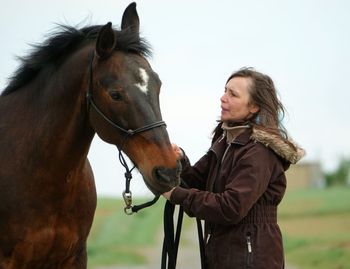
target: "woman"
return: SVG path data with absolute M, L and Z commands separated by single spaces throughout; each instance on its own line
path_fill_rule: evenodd
M 303 151 L 290 141 L 281 123 L 281 118 L 284 114 L 284 107 L 278 99 L 273 81 L 268 76 L 249 68 L 245 68 L 238 71 L 230 76 L 226 82 L 225 91 L 221 99 L 221 120 L 215 130 L 210 149 L 195 165 L 191 166 L 184 152 L 174 144 L 174 148 L 181 160 L 183 168 L 182 177 L 190 189 L 177 187 L 162 195 L 175 204 L 182 205 L 188 214 L 205 220 L 206 263 L 209 269 L 242 268 L 267 269 L 284 268 L 284 256 L 281 232 L 277 223 L 277 207 L 284 195 L 286 186 L 285 170 L 292 164 L 296 163 L 303 155 Z

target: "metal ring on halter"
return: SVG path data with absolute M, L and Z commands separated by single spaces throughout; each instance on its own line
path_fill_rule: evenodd
M 131 206 L 129 207 L 125 207 L 124 210 L 125 214 L 127 215 L 131 215 L 135 212 L 131 209 L 134 207 Z

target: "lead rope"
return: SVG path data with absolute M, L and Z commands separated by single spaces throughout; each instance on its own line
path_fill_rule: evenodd
M 182 224 L 183 218 L 183 208 L 181 207 L 179 208 L 178 219 L 176 228 L 176 232 L 174 235 L 174 224 L 173 217 L 175 209 L 175 205 L 172 204 L 167 200 L 164 209 L 164 215 L 163 219 L 164 225 L 164 236 L 162 254 L 161 265 L 161 269 L 175 269 L 176 267 L 177 258 L 179 242 Z
M 184 211 L 182 206 L 179 206 L 178 218 L 176 228 L 176 233 L 174 233 L 174 219 L 175 205 L 168 201 L 167 200 L 164 209 L 164 236 L 162 252 L 161 263 L 161 269 L 176 269 L 177 257 L 178 251 L 183 220 L 183 213 Z M 206 269 L 205 259 L 203 231 L 201 221 L 199 218 L 196 218 L 197 229 L 200 254 L 201 269 Z M 182 182 L 183 185 L 187 185 L 183 181 Z
M 133 213 L 132 210 L 133 205 L 132 204 L 132 194 L 130 190 L 130 184 L 132 177 L 132 171 L 134 170 L 135 166 L 130 170 L 126 161 L 124 157 L 120 148 L 118 148 L 119 154 L 119 160 L 122 166 L 124 167 L 125 171 L 124 175 L 125 177 L 125 189 L 122 194 L 125 204 L 124 210 L 125 214 L 130 215 Z
M 177 257 L 182 227 L 184 211 L 182 206 L 179 206 L 178 218 L 176 227 L 176 231 L 174 234 L 174 219 L 175 205 L 167 201 L 164 208 L 163 224 L 164 232 L 164 236 L 162 252 L 161 263 L 161 269 L 176 269 Z M 135 166 L 130 170 L 129 167 L 124 157 L 120 148 L 118 148 L 119 154 L 119 158 L 120 162 L 126 171 L 124 175 L 126 180 L 126 185 L 125 189 L 123 193 L 123 197 L 125 204 L 124 212 L 128 215 L 132 215 L 140 210 L 153 205 L 159 200 L 159 196 L 155 196 L 153 200 L 147 202 L 140 205 L 132 205 L 132 194 L 130 190 L 130 182 L 132 178 L 132 171 L 134 170 Z M 204 244 L 203 231 L 200 219 L 196 218 L 199 245 L 201 266 L 202 269 L 206 269 L 205 261 Z M 188 188 L 188 187 L 184 181 L 182 181 L 182 185 Z M 128 138 L 126 136 L 125 140 Z
M 135 167 L 134 165 L 132 169 L 129 169 L 129 167 L 122 153 L 122 149 L 118 147 L 119 155 L 119 160 L 121 164 L 124 168 L 126 172 L 124 173 L 125 179 L 125 189 L 122 194 L 125 204 L 124 210 L 125 214 L 130 215 L 134 213 L 136 213 L 140 210 L 145 208 L 151 206 L 157 202 L 159 198 L 159 196 L 155 196 L 151 201 L 138 205 L 133 205 L 132 197 L 132 193 L 130 190 L 130 184 L 132 177 L 132 171 L 133 171 Z M 127 136 L 125 139 L 126 140 Z

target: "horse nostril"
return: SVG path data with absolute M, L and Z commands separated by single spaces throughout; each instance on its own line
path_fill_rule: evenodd
M 179 184 L 180 178 L 180 174 L 182 169 L 181 164 L 178 160 L 176 167 L 174 168 L 172 168 L 158 167 L 153 170 L 154 175 L 157 181 L 158 179 L 159 183 L 161 183 L 173 186 L 177 186 Z
M 171 175 L 169 175 L 169 169 L 163 168 L 156 168 L 155 172 L 157 176 L 157 178 L 167 183 L 170 183 L 171 181 Z

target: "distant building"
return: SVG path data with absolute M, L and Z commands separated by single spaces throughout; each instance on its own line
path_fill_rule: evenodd
M 326 186 L 325 178 L 321 168 L 321 164 L 318 162 L 305 162 L 300 163 L 296 165 L 291 165 L 289 169 L 288 169 L 286 173 L 287 181 L 287 189 L 289 190 L 305 188 L 322 188 Z

